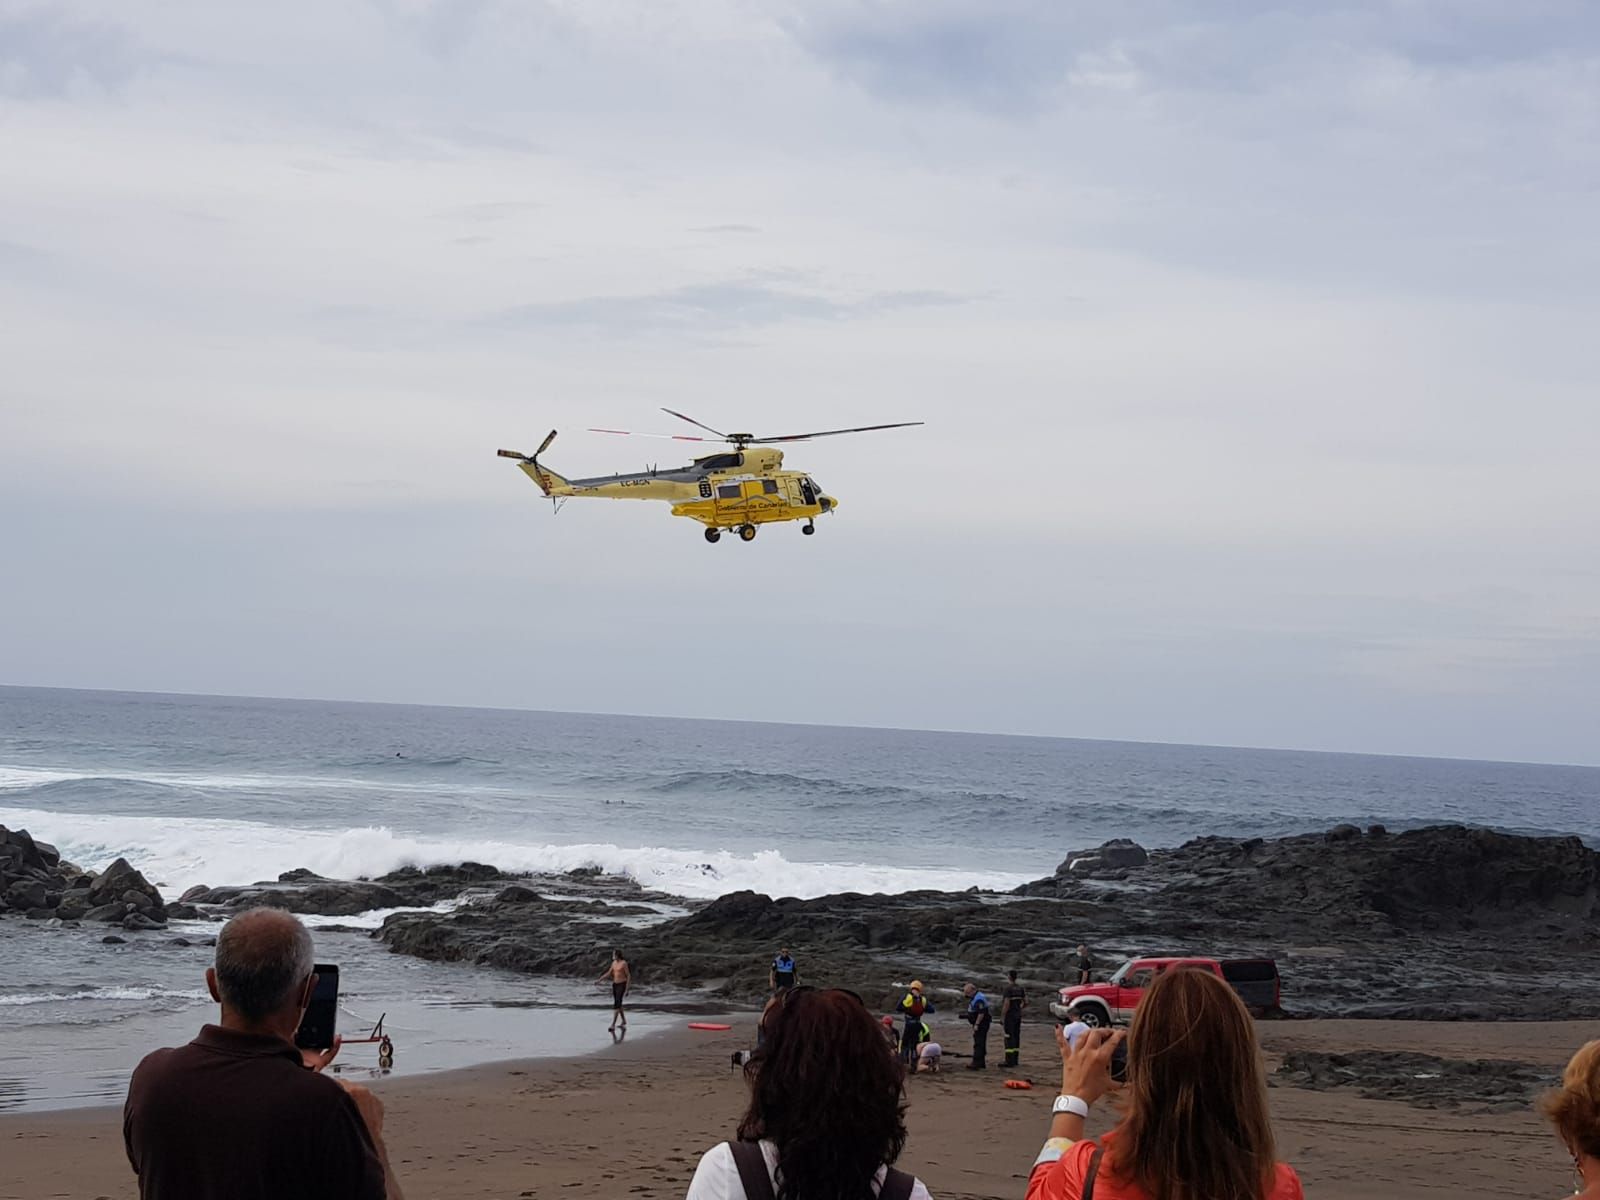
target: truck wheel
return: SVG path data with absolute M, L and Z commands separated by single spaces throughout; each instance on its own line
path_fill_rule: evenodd
M 1108 1026 L 1110 1022 L 1106 1018 L 1100 1009 L 1093 1007 L 1086 1007 L 1077 1011 L 1073 1014 L 1077 1019 L 1090 1028 L 1099 1028 Z

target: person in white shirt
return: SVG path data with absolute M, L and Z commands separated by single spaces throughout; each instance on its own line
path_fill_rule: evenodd
M 1089 1032 L 1091 1027 L 1080 1020 L 1075 1020 L 1065 1025 L 1062 1031 L 1063 1036 L 1071 1047 L 1075 1048 L 1081 1038 Z
M 942 1046 L 937 1042 L 931 1040 L 922 1044 L 918 1050 L 918 1071 L 926 1073 L 939 1073 L 942 1055 Z
M 881 1200 L 932 1200 L 924 1184 L 893 1166 L 906 1142 L 904 1068 L 884 1041 L 878 1022 L 855 993 L 837 989 L 819 990 L 802 986 L 787 991 L 764 1013 L 762 1042 L 743 1069 L 752 1095 L 734 1141 L 716 1145 L 701 1156 L 685 1200 L 805 1200 L 871 1193 Z

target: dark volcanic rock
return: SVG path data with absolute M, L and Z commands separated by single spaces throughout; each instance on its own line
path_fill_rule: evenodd
M 1307 1051 L 1289 1051 L 1271 1082 L 1312 1090 L 1353 1090 L 1365 1098 L 1401 1101 L 1423 1109 L 1457 1109 L 1475 1112 L 1525 1111 L 1537 1095 L 1559 1084 L 1559 1069 L 1503 1060 L 1454 1060 L 1413 1052 L 1365 1051 L 1341 1054 Z
M 1206 838 L 1150 853 L 1143 866 L 1111 865 L 1101 857 L 1005 894 L 924 892 L 892 896 L 837 895 L 805 901 L 744 892 L 726 895 L 683 917 L 639 929 L 610 920 L 621 913 L 522 898 L 523 892 L 449 913 L 401 914 L 390 918 L 378 935 L 396 951 L 455 961 L 484 962 L 527 972 L 593 976 L 613 944 L 625 948 L 641 983 L 711 984 L 725 999 L 755 1001 L 764 995 L 770 958 L 781 944 L 795 948 L 806 981 L 843 983 L 876 1001 L 914 976 L 951 989 L 967 979 L 991 984 L 1013 967 L 1037 998 L 1075 976 L 1075 946 L 1086 942 L 1102 974 L 1136 953 L 1276 958 L 1283 977 L 1283 1005 L 1290 1014 L 1485 1019 L 1534 1019 L 1600 1016 L 1600 857 L 1575 838 L 1533 838 L 1450 826 L 1332 840 L 1320 833 L 1274 840 Z
M 121 922 L 128 914 L 129 906 L 123 903 L 110 903 L 93 907 L 82 913 L 79 919 L 93 921 Z
M 45 907 L 47 891 L 44 883 L 37 879 L 30 878 L 17 880 L 9 885 L 4 894 L 4 905 L 13 909 L 24 910 Z
M 1108 841 L 1098 848 L 1073 852 L 1057 867 L 1056 875 L 1083 875 L 1107 869 L 1115 870 L 1142 867 L 1148 863 L 1149 855 L 1145 848 L 1130 839 L 1119 838 Z
M 289 882 L 213 888 L 191 898 L 190 905 L 223 906 L 230 909 L 241 910 L 257 907 L 273 907 L 296 913 L 341 916 L 354 915 L 378 908 L 401 907 L 410 903 L 402 892 L 382 884 L 363 881 L 326 880 L 308 873 L 289 872 L 296 877 Z
M 164 905 L 159 891 L 123 858 L 119 858 L 108 867 L 93 878 L 88 893 L 88 902 L 93 906 L 108 905 L 113 903 L 132 904 L 158 922 L 165 920 Z
M 42 910 L 55 908 L 61 896 L 81 873 L 73 864 L 63 861 L 55 847 L 34 840 L 26 830 L 11 830 L 0 824 L 0 913 L 11 911 L 30 916 Z
M 78 920 L 83 918 L 89 910 L 85 890 L 71 890 L 63 893 L 56 909 L 56 915 L 65 920 Z
M 502 903 L 526 903 L 536 901 L 542 897 L 533 889 L 521 884 L 513 884 L 502 889 L 496 896 L 496 900 Z

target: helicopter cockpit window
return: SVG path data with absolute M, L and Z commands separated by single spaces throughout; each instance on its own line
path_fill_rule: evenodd
M 705 471 L 709 471 L 735 469 L 743 465 L 743 455 L 739 453 L 729 453 L 725 454 L 713 455 L 699 461 L 698 466 Z

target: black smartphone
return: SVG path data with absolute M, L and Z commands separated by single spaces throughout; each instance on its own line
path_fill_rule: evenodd
M 296 1034 L 295 1043 L 298 1048 L 313 1050 L 326 1050 L 332 1046 L 335 1037 L 339 976 L 337 964 L 315 964 L 314 969 L 316 979 L 311 998 Z
M 1125 1037 L 1114 1047 L 1109 1066 L 1109 1072 L 1112 1079 L 1120 1084 L 1127 1081 L 1127 1069 L 1128 1047 L 1127 1041 Z

